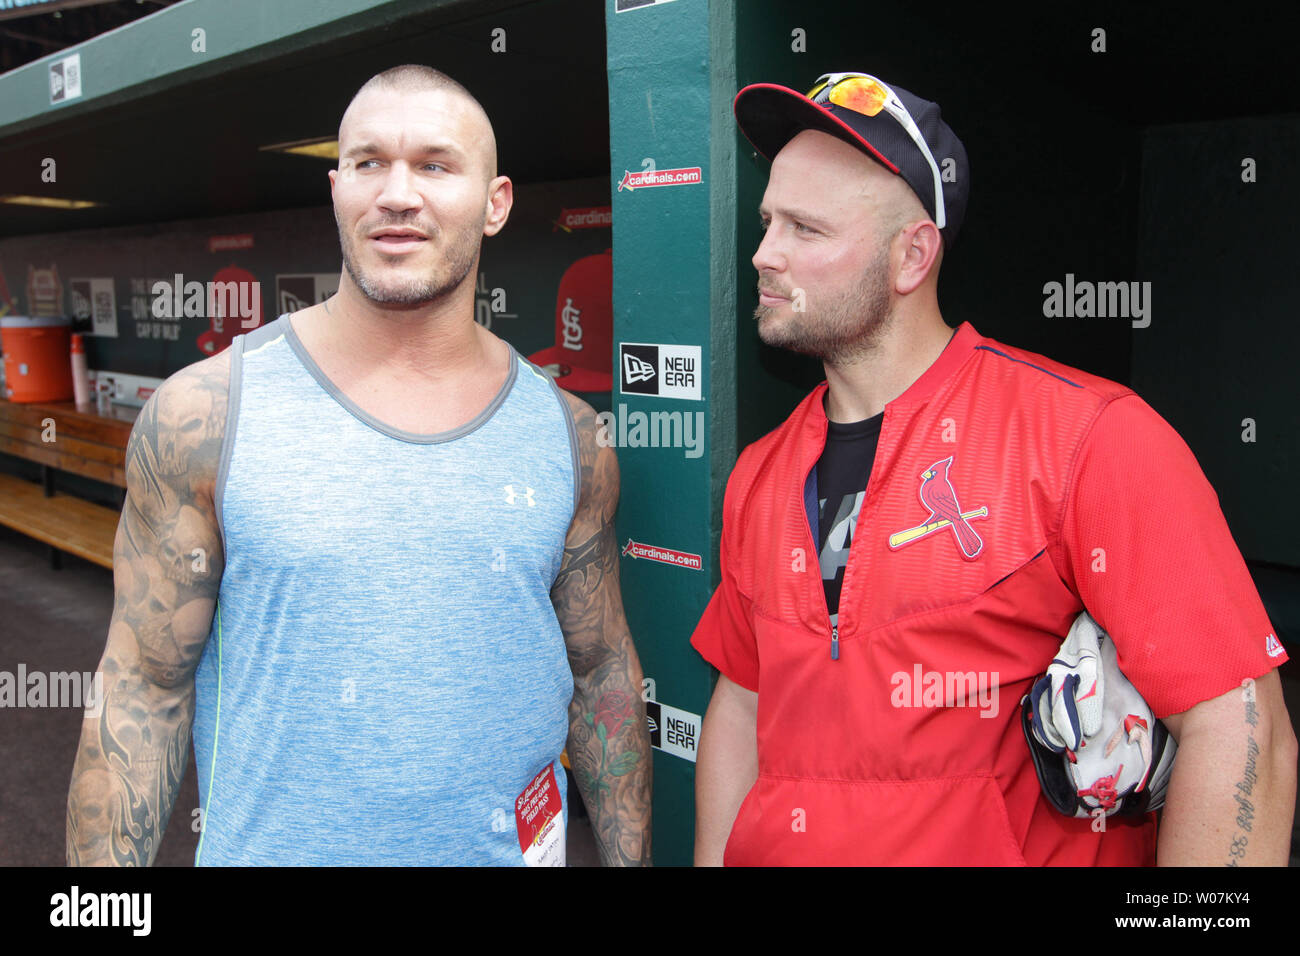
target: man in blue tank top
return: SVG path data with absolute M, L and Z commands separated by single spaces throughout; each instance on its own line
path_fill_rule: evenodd
M 613 522 L 620 480 L 614 451 L 598 439 L 595 414 L 472 318 L 481 241 L 504 227 L 512 204 L 512 181 L 497 174 L 494 134 L 481 105 L 457 82 L 425 66 L 401 66 L 377 75 L 360 89 L 340 122 L 338 168 L 329 174 L 344 266 L 336 296 L 237 337 L 229 350 L 173 374 L 149 399 L 134 428 L 127 455 L 128 492 L 115 543 L 115 605 L 103 660 L 106 706 L 84 725 L 68 802 L 68 861 L 73 864 L 150 865 L 171 814 L 193 737 L 203 807 L 198 865 L 474 864 L 563 866 L 568 807 L 561 753 L 566 747 L 606 866 L 650 863 L 650 757 L 638 659 L 622 610 Z

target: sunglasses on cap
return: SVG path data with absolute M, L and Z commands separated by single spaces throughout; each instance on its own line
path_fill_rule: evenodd
M 897 94 L 876 77 L 861 73 L 844 72 L 822 75 L 806 96 L 815 104 L 824 106 L 827 102 L 869 117 L 876 117 L 883 109 L 900 124 L 924 156 L 932 171 L 935 199 L 935 223 L 940 230 L 946 227 L 946 216 L 940 171 L 930 149 L 914 119 Z

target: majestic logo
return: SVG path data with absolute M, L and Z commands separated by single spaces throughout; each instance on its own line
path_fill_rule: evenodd
M 947 472 L 955 459 L 951 455 L 933 465 L 921 474 L 921 483 L 918 493 L 921 504 L 931 512 L 926 521 L 917 526 L 892 534 L 889 539 L 889 547 L 895 550 L 945 528 L 952 528 L 962 555 L 969 560 L 977 558 L 985 545 L 970 525 L 968 521 L 989 516 L 986 507 L 966 512 L 962 511 Z
M 1282 646 L 1274 634 L 1270 632 L 1266 638 L 1266 652 L 1269 657 L 1278 657 L 1284 652 Z
M 628 352 L 624 352 L 623 358 L 625 382 L 631 384 L 649 380 L 655 377 L 655 366 Z

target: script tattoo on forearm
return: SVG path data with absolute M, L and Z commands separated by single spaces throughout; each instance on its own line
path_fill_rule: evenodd
M 584 503 L 565 549 L 562 567 L 551 593 L 565 637 L 576 690 L 569 710 L 568 756 L 591 819 L 602 862 L 608 866 L 648 866 L 651 858 L 651 759 L 644 704 L 640 696 L 641 670 L 624 614 L 619 587 L 617 542 L 614 535 L 613 514 L 617 501 L 617 465 L 611 449 L 601 450 L 595 441 L 595 417 L 588 405 L 573 402 L 580 443 L 580 462 Z
M 1257 765 L 1260 749 L 1254 737 L 1253 731 L 1247 731 L 1244 770 L 1240 780 L 1235 783 L 1233 796 L 1238 808 L 1236 820 L 1237 829 L 1229 849 L 1229 856 L 1226 866 L 1237 867 L 1246 854 L 1249 843 L 1249 836 L 1252 832 L 1256 808 L 1251 800 L 1258 778 Z M 1243 698 L 1246 722 L 1252 729 L 1258 726 L 1258 711 L 1253 680 L 1247 679 L 1243 684 Z
M 69 792 L 66 825 L 67 862 L 71 865 L 150 865 L 154 860 L 187 766 L 194 709 L 193 676 L 208 636 L 225 558 L 213 508 L 212 489 L 224 429 L 229 361 L 211 360 L 185 370 L 147 402 L 134 426 L 126 454 L 128 491 L 116 535 L 114 553 L 115 601 L 103 660 L 104 704 L 98 716 L 85 719 Z

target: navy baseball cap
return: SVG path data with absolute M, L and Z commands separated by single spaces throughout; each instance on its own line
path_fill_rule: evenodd
M 806 96 L 779 84 L 756 83 L 739 90 L 732 107 L 739 128 L 759 152 L 771 161 L 797 133 L 807 129 L 823 131 L 856 147 L 907 182 L 941 232 L 945 245 L 951 247 L 962 224 L 968 199 L 969 167 L 964 145 L 942 118 L 938 105 L 863 72 L 824 73 Z

